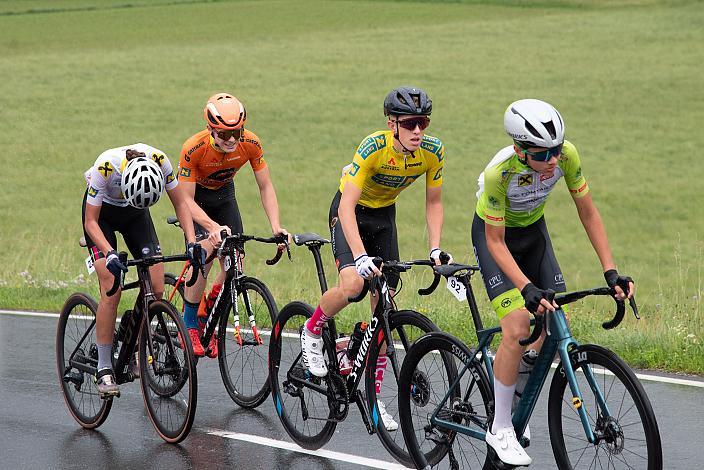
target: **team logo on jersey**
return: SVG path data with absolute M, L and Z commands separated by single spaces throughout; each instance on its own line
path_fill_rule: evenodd
M 103 176 L 107 179 L 111 174 L 114 170 L 110 162 L 106 161 L 104 164 L 98 167 L 98 171 L 103 174 Z
M 336 225 L 338 221 L 338 217 L 333 217 L 330 223 L 330 228 L 332 228 Z
M 518 186 L 529 186 L 533 184 L 533 175 L 529 174 L 530 175 L 519 175 L 518 182 Z
M 361 167 L 357 164 L 353 162 L 352 164 L 352 168 L 349 170 L 348 174 L 351 176 L 355 176 L 359 170 L 360 168 Z
M 91 186 L 89 186 L 88 191 L 88 196 L 92 197 L 96 197 L 99 191 L 99 190 Z
M 188 168 L 184 168 L 186 167 L 180 169 L 180 175 L 186 177 L 190 177 L 191 173 L 191 170 Z
M 392 157 L 391 156 L 388 162 L 389 165 L 396 166 L 396 163 L 394 158 Z
M 507 298 L 502 300 L 500 305 L 502 306 L 500 307 L 506 308 L 510 306 L 512 302 L 511 301 L 511 300 Z
M 237 170 L 233 168 L 224 168 L 226 169 L 219 170 L 207 176 L 208 179 L 215 180 L 220 182 L 224 182 L 229 180 L 233 178 Z
M 582 170 L 580 165 L 577 170 L 575 174 L 575 178 L 580 178 L 582 175 Z
M 433 181 L 436 181 L 441 179 L 442 177 L 443 168 L 439 168 L 433 178 Z
M 384 134 L 373 137 L 366 138 L 360 145 L 357 150 L 357 153 L 365 160 L 368 156 L 382 148 L 386 147 L 386 138 Z
M 162 154 L 156 154 L 156 153 L 152 155 L 152 159 L 160 166 L 162 166 L 165 158 L 166 157 Z
M 175 178 L 173 172 L 168 174 L 166 178 L 166 183 L 167 185 L 172 182 Z
M 488 199 L 489 204 L 493 207 L 498 207 L 499 205 L 499 201 L 496 197 L 492 196 L 489 196 Z

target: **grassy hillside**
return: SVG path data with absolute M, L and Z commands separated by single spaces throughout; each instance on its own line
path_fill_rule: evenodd
M 143 141 L 167 151 L 175 165 L 183 141 L 203 127 L 202 106 L 214 91 L 230 90 L 248 106 L 250 128 L 261 137 L 278 193 L 284 226 L 293 232 L 312 231 L 327 235 L 327 213 L 340 171 L 364 136 L 384 126 L 382 99 L 391 88 L 404 83 L 426 88 L 435 103 L 430 133 L 446 143 L 444 247 L 460 262 L 473 262 L 468 231 L 475 203 L 476 177 L 496 151 L 509 143 L 501 127 L 504 108 L 513 100 L 532 96 L 554 103 L 566 121 L 567 137 L 579 148 L 585 173 L 604 219 L 619 269 L 635 277 L 644 319 L 638 324 L 630 317 L 617 332 L 605 332 L 597 325 L 613 308 L 608 302 L 586 301 L 576 307 L 572 322 L 581 340 L 605 343 L 638 365 L 704 373 L 704 330 L 701 317 L 702 269 L 704 250 L 702 136 L 699 125 L 704 119 L 701 76 L 704 53 L 704 3 L 685 1 L 434 1 L 422 2 L 326 1 L 50 1 L 16 0 L 0 2 L 0 216 L 0 308 L 59 309 L 67 295 L 77 289 L 95 292 L 96 280 L 86 275 L 83 260 L 87 254 L 75 244 L 81 234 L 80 201 L 85 187 L 82 174 L 104 149 Z M 570 288 L 587 288 L 603 283 L 600 267 L 577 218 L 571 198 L 561 182 L 547 206 L 547 217 L 556 251 Z M 270 268 L 263 265 L 264 250 L 248 251 L 248 269 L 268 283 L 280 306 L 295 298 L 315 303 L 319 294 L 312 260 L 305 249 L 294 252 L 294 262 Z M 444 328 L 471 338 L 469 313 L 445 291 L 421 300 L 413 290 L 430 279 L 429 272 L 407 274 L 399 305 L 425 311 Z M 402 258 L 426 257 L 422 182 L 403 193 L 397 208 Z M 268 229 L 250 169 L 237 174 L 237 193 L 247 232 L 265 234 Z M 165 201 L 152 210 L 164 251 L 182 250 L 181 235 L 162 222 L 172 211 Z M 365 309 L 357 305 L 339 317 L 348 325 L 366 316 Z M 474 283 L 488 322 L 494 322 L 480 281 Z M 334 265 L 327 251 L 329 280 L 334 282 Z

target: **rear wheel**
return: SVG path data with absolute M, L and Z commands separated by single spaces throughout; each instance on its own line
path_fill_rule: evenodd
M 150 304 L 147 322 L 148 332 L 142 328 L 139 340 L 139 363 L 141 375 L 141 386 L 144 400 L 150 420 L 161 437 L 169 443 L 178 443 L 187 436 L 191 428 L 195 417 L 197 393 L 197 380 L 195 360 L 187 331 L 181 317 L 171 304 L 161 299 Z
M 400 462 L 407 466 L 412 465 L 412 461 L 407 451 L 400 426 L 395 430 L 387 430 L 380 415 L 379 401 L 382 402 L 387 414 L 392 416 L 398 426 L 398 386 L 395 373 L 392 367 L 390 357 L 387 361 L 386 371 L 380 384 L 378 394 L 376 385 L 378 377 L 376 368 L 380 351 L 380 347 L 370 347 L 366 373 L 366 389 L 371 417 L 380 439 L 385 448 Z M 404 359 L 412 343 L 426 333 L 439 330 L 434 323 L 419 312 L 408 310 L 394 311 L 389 316 L 389 327 L 391 331 L 399 372 Z M 387 340 L 384 336 L 384 329 L 380 326 L 371 345 L 381 345 L 386 346 Z
M 408 452 L 417 468 L 425 468 L 429 465 L 435 468 L 489 469 L 493 467 L 484 441 L 459 432 L 444 423 L 480 433 L 487 431 L 490 416 L 493 412 L 493 393 L 483 367 L 477 360 L 470 362 L 472 354 L 462 342 L 446 333 L 434 332 L 419 339 L 409 350 L 403 364 L 399 381 L 399 412 L 400 422 Z
M 340 402 L 339 392 L 345 390 L 343 381 L 341 389 L 339 380 L 330 378 L 340 376 L 331 370 L 325 378 L 315 377 L 308 371 L 303 362 L 300 344 L 300 334 L 306 320 L 313 315 L 313 307 L 301 302 L 290 302 L 280 311 L 273 329 L 270 346 L 270 365 L 269 369 L 272 394 L 276 411 L 287 433 L 300 446 L 307 449 L 318 449 L 330 440 L 335 430 L 337 422 L 330 420 L 336 417 Z M 335 347 L 326 328 L 323 333 L 325 355 L 330 369 L 336 364 Z
M 91 297 L 80 292 L 70 296 L 64 305 L 58 321 L 56 340 L 56 356 L 59 379 L 65 401 L 74 419 L 83 427 L 89 429 L 97 428 L 106 420 L 112 405 L 112 398 L 102 399 L 97 389 L 95 377 L 98 362 L 97 341 L 95 324 L 96 320 L 97 302 Z
M 596 443 L 590 443 L 587 439 L 561 363 L 555 372 L 550 388 L 548 414 L 550 437 L 554 455 L 559 469 L 591 469 L 596 468 L 662 470 L 662 450 L 658 426 L 648 398 L 640 383 L 628 366 L 613 352 L 596 345 L 581 345 L 569 353 L 582 398 L 581 406 L 587 411 L 589 422 L 596 439 Z M 593 381 L 587 380 L 588 375 L 594 377 Z M 596 399 L 603 396 L 603 403 Z
M 245 408 L 255 408 L 265 401 L 270 391 L 268 368 L 268 354 L 272 327 L 277 315 L 276 303 L 268 288 L 260 281 L 254 278 L 247 278 L 240 284 L 237 300 L 237 306 L 241 328 L 237 338 L 234 322 L 234 306 L 230 305 L 227 314 L 220 316 L 218 335 L 218 360 L 222 379 L 228 393 L 234 402 Z M 249 319 L 253 315 L 257 332 L 256 336 Z

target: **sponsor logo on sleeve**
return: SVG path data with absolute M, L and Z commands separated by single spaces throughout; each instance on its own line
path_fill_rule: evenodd
M 357 164 L 353 162 L 352 165 L 352 167 L 348 174 L 351 176 L 355 176 L 358 172 L 360 168 L 361 167 Z
M 106 160 L 103 164 L 98 167 L 98 170 L 106 179 L 111 175 L 114 170 L 110 162 Z
M 156 164 L 157 163 L 160 166 L 162 166 L 165 158 L 165 155 L 156 153 L 152 155 L 152 158 Z
M 501 307 L 506 308 L 510 306 L 511 304 L 512 303 L 510 299 L 506 298 L 501 301 Z
M 488 199 L 489 204 L 493 207 L 496 208 L 498 208 L 500 204 L 499 200 L 495 197 L 493 196 L 489 196 Z
M 501 274 L 495 274 L 497 275 L 491 277 L 488 281 L 489 287 L 494 288 L 502 284 L 503 284 L 503 280 Z
M 94 186 L 89 186 L 88 191 L 88 196 L 93 197 L 93 198 L 96 197 L 99 191 L 99 190 L 93 187 Z
M 180 172 L 180 176 L 189 177 L 190 177 L 191 173 L 191 170 L 188 168 L 183 167 L 185 168 L 181 168 Z
M 168 174 L 166 178 L 166 183 L 167 185 L 174 181 L 175 177 L 173 172 L 172 172 Z
M 433 178 L 433 181 L 436 181 L 441 179 L 442 177 L 443 168 L 439 168 Z

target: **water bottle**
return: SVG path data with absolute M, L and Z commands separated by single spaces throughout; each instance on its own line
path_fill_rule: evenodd
M 121 319 L 120 324 L 116 335 L 117 341 L 123 341 L 125 336 L 126 331 L 130 322 L 130 318 L 132 314 L 132 310 L 128 310 L 123 313 Z
M 515 408 L 520 399 L 531 372 L 535 364 L 538 354 L 536 350 L 530 349 L 525 351 L 519 364 L 519 373 L 514 394 L 512 406 L 512 410 Z
M 352 334 L 349 339 L 347 350 L 347 357 L 353 362 L 355 359 L 359 350 L 364 333 L 367 327 L 367 322 L 358 322 L 355 326 Z
M 352 363 L 349 358 L 347 354 L 348 346 L 350 338 L 342 336 L 336 340 L 336 352 L 339 368 L 340 374 L 344 376 L 349 374 L 352 369 Z

